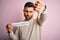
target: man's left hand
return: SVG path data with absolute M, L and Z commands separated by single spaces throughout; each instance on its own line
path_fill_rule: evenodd
M 44 3 L 40 1 L 36 1 L 35 6 L 35 12 L 36 10 L 38 14 L 41 14 L 45 8 L 45 4 Z

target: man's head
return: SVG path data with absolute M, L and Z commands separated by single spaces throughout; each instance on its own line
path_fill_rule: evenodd
M 24 15 L 26 20 L 30 20 L 33 16 L 34 12 L 34 3 L 30 2 L 27 2 L 24 6 Z

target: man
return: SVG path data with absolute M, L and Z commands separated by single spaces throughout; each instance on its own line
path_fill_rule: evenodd
M 37 1 L 36 2 L 35 4 L 31 2 L 27 2 L 24 6 L 24 10 L 23 10 L 25 18 L 24 22 L 25 21 L 28 21 L 30 23 L 29 26 L 17 27 L 18 28 L 15 33 L 15 35 L 12 30 L 13 30 L 13 27 L 11 26 L 15 26 L 11 23 L 12 24 L 7 24 L 7 29 L 8 33 L 10 36 L 12 40 L 41 40 L 41 39 L 40 35 L 41 37 L 40 32 L 41 29 L 40 29 L 42 25 L 42 24 L 45 20 L 46 18 L 46 14 L 43 14 L 45 9 L 46 9 L 46 6 L 43 2 L 39 1 L 41 2 Z M 38 14 L 36 19 L 33 18 L 33 15 L 36 10 L 37 14 Z

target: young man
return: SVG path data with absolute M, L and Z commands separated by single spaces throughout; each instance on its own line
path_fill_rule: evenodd
M 12 40 L 41 40 L 41 39 L 40 35 L 41 37 L 40 32 L 41 28 L 40 30 L 42 24 L 45 20 L 46 18 L 46 14 L 43 14 L 45 9 L 46 9 L 46 6 L 43 2 L 39 1 L 41 2 L 37 1 L 36 2 L 35 4 L 31 2 L 27 2 L 24 6 L 24 8 L 23 13 L 24 11 L 25 20 L 23 21 L 28 21 L 30 23 L 29 26 L 17 27 L 18 28 L 15 33 L 15 35 L 12 30 L 13 30 L 13 27 L 11 26 L 14 26 L 12 23 L 7 25 L 7 30 Z M 33 15 L 36 10 L 37 14 L 38 14 L 36 19 L 33 18 Z M 18 24 L 19 24 L 19 23 L 18 22 Z

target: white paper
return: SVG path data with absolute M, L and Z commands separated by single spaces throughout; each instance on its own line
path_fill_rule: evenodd
M 12 23 L 12 26 L 15 27 L 20 27 L 25 26 L 29 26 L 30 23 L 27 21 L 26 23 L 24 20 L 24 22 Z

